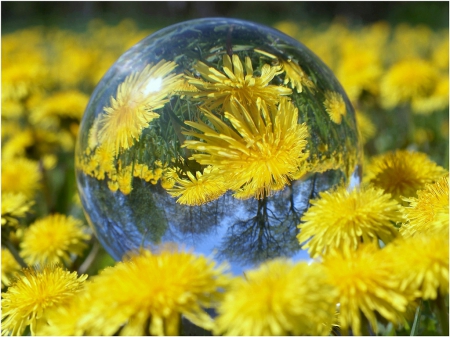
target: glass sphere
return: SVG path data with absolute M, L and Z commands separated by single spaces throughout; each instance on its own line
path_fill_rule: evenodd
M 165 28 L 149 36 L 124 53 L 109 70 L 97 86 L 86 109 L 81 125 L 76 150 L 76 173 L 78 189 L 86 216 L 101 244 L 118 261 L 129 251 L 144 247 L 153 249 L 167 242 L 173 242 L 185 248 L 229 263 L 236 275 L 268 259 L 283 256 L 295 259 L 308 258 L 296 238 L 302 215 L 309 207 L 309 200 L 318 196 L 319 192 L 337 185 L 358 185 L 360 180 L 361 151 L 353 108 L 341 86 L 327 66 L 314 54 L 298 41 L 272 28 L 245 21 L 221 18 L 188 21 Z

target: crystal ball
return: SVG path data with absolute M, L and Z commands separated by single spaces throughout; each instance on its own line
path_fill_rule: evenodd
M 161 245 L 174 243 L 186 249 L 229 264 L 233 273 L 238 274 L 268 259 L 286 257 L 295 260 L 309 258 L 296 238 L 303 213 L 308 209 L 310 199 L 318 197 L 318 193 L 338 185 L 355 186 L 360 182 L 362 153 L 358 137 L 354 111 L 346 94 L 330 69 L 312 52 L 298 41 L 272 28 L 251 22 L 225 18 L 210 18 L 183 22 L 163 29 L 145 38 L 123 54 L 104 75 L 92 95 L 82 120 L 76 147 L 76 175 L 79 194 L 87 218 L 100 242 L 112 257 L 119 261 L 127 252 L 141 248 L 158 249 Z

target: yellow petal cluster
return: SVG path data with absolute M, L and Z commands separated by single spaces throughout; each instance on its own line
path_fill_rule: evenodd
M 376 313 L 393 323 L 402 323 L 409 303 L 413 295 L 409 292 L 400 289 L 400 280 L 396 273 L 391 261 L 393 256 L 385 254 L 373 244 L 366 244 L 355 250 L 348 250 L 344 252 L 333 251 L 324 257 L 323 262 L 332 284 L 338 289 L 339 317 L 339 326 L 344 335 L 350 327 L 354 335 L 361 335 L 361 328 L 364 323 L 362 316 L 370 322 L 372 329 L 377 332 L 377 322 Z
M 356 250 L 362 243 L 373 243 L 378 244 L 379 239 L 386 244 L 399 235 L 394 223 L 401 220 L 400 206 L 396 201 L 391 199 L 389 194 L 384 194 L 382 189 L 369 186 L 349 191 L 342 187 L 335 190 L 320 193 L 319 198 L 311 201 L 311 206 L 304 214 L 298 227 L 300 231 L 297 237 L 299 241 L 312 257 L 328 254 L 332 250 L 344 251 L 349 250 Z
M 116 155 L 122 150 L 129 149 L 140 136 L 143 129 L 147 127 L 151 121 L 159 117 L 160 115 L 154 111 L 163 107 L 168 100 L 167 98 L 172 92 L 177 85 L 177 80 L 181 75 L 170 74 L 178 65 L 171 61 L 160 60 L 156 65 L 149 64 L 140 72 L 134 73 L 126 78 L 118 87 L 116 97 L 111 97 L 110 107 L 104 107 L 104 113 L 99 116 L 98 127 L 98 143 L 103 144 Z
M 295 264 L 290 261 L 282 259 L 276 259 L 263 264 L 257 269 L 246 271 L 245 276 L 234 279 L 218 309 L 217 326 L 215 333 L 236 336 L 263 336 L 286 335 L 328 335 L 331 330 L 331 326 L 335 313 L 335 303 L 337 292 L 328 282 L 325 271 L 321 265 L 302 262 Z
M 234 97 L 244 105 L 255 102 L 258 97 L 262 98 L 270 105 L 276 105 L 280 96 L 290 95 L 292 91 L 291 89 L 281 86 L 269 84 L 272 79 L 283 72 L 282 66 L 271 66 L 267 64 L 262 66 L 260 77 L 254 76 L 252 63 L 249 57 L 245 57 L 243 65 L 238 55 L 234 54 L 231 58 L 228 54 L 223 56 L 223 73 L 214 68 L 209 66 L 202 62 L 198 62 L 196 69 L 204 80 L 188 77 L 189 83 L 197 88 L 200 91 L 193 93 L 193 98 L 201 100 L 204 107 L 210 110 L 220 106 L 227 110 Z
M 306 124 L 298 124 L 298 110 L 289 100 L 282 98 L 277 108 L 268 106 L 264 101 L 258 98 L 256 104 L 251 105 L 247 108 L 234 98 L 230 104 L 230 110 L 225 112 L 225 117 L 233 128 L 210 112 L 204 110 L 204 114 L 214 126 L 214 129 L 202 122 L 184 122 L 198 131 L 185 132 L 186 135 L 192 136 L 201 140 L 187 140 L 184 145 L 187 149 L 198 151 L 191 156 L 202 165 L 209 165 L 220 172 L 228 184 L 227 188 L 236 192 L 236 196 L 240 198 L 248 198 L 253 196 L 259 198 L 270 195 L 275 191 L 282 189 L 306 159 L 308 154 L 305 150 L 307 142 L 306 138 L 309 136 Z
M 448 176 L 444 176 L 432 184 L 427 184 L 423 190 L 417 191 L 417 198 L 405 198 L 404 201 L 409 202 L 409 206 L 402 208 L 404 217 L 406 221 L 400 229 L 401 236 L 408 237 L 418 235 L 424 235 L 430 233 L 438 233 L 442 235 L 448 235 L 449 227 L 449 185 Z
M 400 237 L 385 248 L 385 253 L 391 255 L 395 260 L 395 273 L 401 281 L 399 288 L 400 291 L 408 291 L 425 300 L 431 299 L 435 299 L 439 296 L 447 296 L 449 292 L 449 238 L 448 234 L 434 233 L 417 235 L 405 238 Z
M 382 189 L 387 193 L 391 194 L 393 198 L 402 201 L 401 197 L 415 197 L 418 190 L 424 189 L 426 185 L 434 182 L 447 173 L 445 169 L 429 159 L 425 153 L 402 150 L 396 150 L 372 157 L 370 162 L 366 169 L 364 180 Z
M 182 315 L 197 325 L 205 329 L 210 330 L 214 327 L 212 318 L 206 313 L 205 308 L 214 307 L 222 296 L 222 292 L 229 282 L 223 266 L 216 267 L 214 262 L 204 257 L 185 252 L 165 248 L 155 255 L 148 251 L 142 251 L 138 254 L 132 254 L 130 258 L 104 270 L 87 285 L 87 290 L 90 301 L 88 310 L 79 318 L 88 334 L 99 335 L 112 335 L 120 329 L 122 335 L 178 335 L 180 331 L 180 320 Z
M 64 269 L 55 265 L 44 266 L 41 270 L 35 269 L 24 269 L 22 275 L 8 289 L 5 293 L 2 293 L 2 335 L 21 335 L 29 324 L 32 334 L 36 334 L 39 327 L 38 323 L 45 322 L 45 313 L 50 308 L 66 304 L 83 288 L 83 283 L 86 279 L 87 275 L 78 276 L 76 272 L 71 273 Z
M 81 255 L 83 251 L 87 246 L 86 242 L 90 236 L 86 233 L 80 220 L 60 214 L 53 214 L 46 217 L 39 219 L 28 227 L 25 231 L 21 245 L 21 255 L 29 265 L 64 262 L 69 263 L 71 254 Z

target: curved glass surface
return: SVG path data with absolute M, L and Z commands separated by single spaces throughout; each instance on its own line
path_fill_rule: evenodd
M 285 256 L 296 259 L 308 258 L 296 239 L 301 216 L 318 193 L 340 184 L 359 184 L 361 152 L 353 109 L 345 93 L 333 74 L 321 60 L 299 42 L 273 29 L 246 21 L 216 18 L 189 21 L 172 26 L 150 35 L 122 55 L 101 80 L 91 98 L 82 121 L 76 149 L 76 173 L 79 192 L 86 216 L 103 246 L 117 261 L 127 252 L 143 246 L 153 248 L 164 242 L 174 242 L 186 248 L 230 263 L 235 275 L 270 258 Z

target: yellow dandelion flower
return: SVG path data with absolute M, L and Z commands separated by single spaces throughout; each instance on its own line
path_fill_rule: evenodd
M 287 98 L 282 98 L 278 108 L 268 107 L 264 101 L 258 98 L 256 105 L 252 105 L 247 109 L 234 98 L 230 105 L 230 111 L 225 112 L 225 117 L 232 124 L 233 128 L 208 111 L 204 111 L 205 116 L 214 125 L 215 130 L 202 122 L 184 122 L 188 125 L 202 132 L 193 131 L 184 133 L 201 140 L 187 140 L 184 144 L 187 148 L 201 152 L 193 154 L 192 158 L 202 165 L 210 165 L 224 175 L 225 181 L 230 184 L 229 188 L 238 192 L 239 197 L 248 198 L 252 196 L 259 198 L 269 195 L 274 191 L 282 189 L 289 181 L 292 176 L 304 162 L 308 155 L 305 149 L 307 142 L 306 138 L 309 136 L 306 124 L 298 124 L 298 110 Z
M 384 194 L 383 190 L 369 186 L 349 191 L 342 187 L 334 191 L 321 192 L 319 199 L 311 200 L 311 206 L 301 219 L 302 223 L 298 225 L 300 232 L 297 237 L 300 243 L 308 241 L 303 247 L 308 249 L 310 256 L 315 257 L 319 255 L 325 255 L 334 249 L 341 250 L 355 250 L 363 243 L 373 242 L 377 244 L 379 240 L 388 243 L 397 236 L 398 232 L 393 223 L 401 219 L 400 206 L 396 201 L 391 199 L 390 194 Z
M 1 281 L 2 285 L 1 288 L 8 287 L 11 285 L 11 282 L 14 278 L 16 273 L 20 271 L 21 267 L 15 259 L 9 250 L 1 247 Z
M 37 336 L 84 336 L 89 335 L 86 331 L 87 327 L 84 323 L 84 315 L 90 311 L 91 299 L 87 291 L 81 291 L 66 305 L 61 305 L 50 308 L 46 311 L 45 319 L 47 324 L 39 326 L 38 332 Z
M 24 218 L 34 204 L 34 200 L 31 200 L 22 193 L 12 193 L 8 192 L 6 193 L 2 193 L 1 198 L 1 225 L 9 225 L 14 226 L 19 223 L 19 218 Z
M 59 117 L 65 117 L 80 120 L 83 114 L 89 100 L 89 96 L 77 90 L 67 90 L 65 91 L 57 92 L 42 100 L 40 103 L 33 107 L 29 118 L 31 123 L 45 123 L 46 118 Z
M 339 322 L 341 330 L 345 331 L 350 327 L 354 335 L 361 335 L 361 313 L 365 316 L 375 331 L 377 331 L 376 312 L 392 323 L 401 323 L 408 304 L 411 299 L 411 294 L 403 292 L 399 289 L 400 280 L 396 276 L 390 262 L 389 255 L 385 255 L 373 244 L 361 245 L 359 250 L 343 252 L 333 251 L 324 258 L 323 263 L 330 278 L 330 283 L 338 289 L 339 293 L 338 301 L 340 305 Z
M 344 50 L 342 57 L 336 70 L 336 75 L 346 92 L 351 101 L 357 101 L 361 93 L 366 90 L 374 94 L 377 94 L 379 90 L 379 79 L 383 72 L 383 68 L 380 59 L 380 52 L 375 48 L 353 47 L 347 46 L 350 43 L 346 43 L 348 50 Z
M 126 335 L 175 335 L 179 334 L 180 316 L 183 315 L 195 324 L 208 330 L 213 329 L 213 319 L 202 309 L 208 307 L 214 307 L 222 295 L 223 288 L 228 285 L 229 279 L 223 272 L 223 267 L 216 268 L 214 261 L 190 253 L 166 249 L 154 255 L 148 251 L 142 251 L 138 254 L 131 255 L 130 259 L 102 271 L 86 289 L 92 297 L 89 310 L 83 318 L 86 322 L 87 332 L 96 335 L 112 335 L 122 328 L 121 334 Z
M 295 61 L 291 60 L 281 61 L 282 69 L 284 70 L 285 74 L 284 84 L 287 85 L 290 81 L 291 88 L 296 90 L 299 94 L 303 90 L 303 86 L 307 87 L 311 89 L 315 88 L 314 83 L 310 80 L 308 76 L 303 70 Z
M 425 188 L 425 185 L 434 182 L 447 173 L 444 168 L 431 161 L 425 153 L 416 152 L 412 152 L 404 150 L 398 150 L 391 152 L 372 157 L 366 170 L 364 180 L 382 189 L 387 193 L 389 193 L 400 202 L 402 197 L 415 197 L 417 191 Z
M 374 124 L 366 114 L 358 110 L 356 110 L 356 114 L 355 114 L 357 126 L 361 141 L 364 144 L 375 136 L 377 129 L 376 131 L 376 127 Z
M 337 292 L 328 282 L 325 271 L 321 265 L 317 264 L 309 265 L 305 262 L 294 264 L 288 260 L 277 259 L 265 263 L 257 269 L 246 272 L 245 277 L 237 278 L 233 281 L 218 309 L 215 334 L 222 334 L 240 336 L 253 335 L 257 336 L 284 335 L 329 335 L 331 328 L 331 324 L 334 318 Z
M 433 90 L 438 79 L 438 75 L 434 66 L 427 61 L 419 59 L 406 59 L 396 63 L 389 69 L 381 80 L 380 89 L 382 105 L 386 108 L 392 108 L 402 103 L 409 102 L 412 98 L 428 96 Z
M 116 171 L 114 164 L 114 157 L 112 151 L 109 151 L 106 146 L 101 146 L 96 149 L 94 154 L 91 158 L 94 169 L 93 170 L 94 175 L 97 179 L 102 180 L 105 178 L 105 174 L 109 174 Z
M 119 189 L 119 185 L 117 179 L 117 173 L 113 173 L 107 183 L 108 187 L 111 190 L 109 191 L 115 192 Z
M 244 66 L 238 55 L 234 54 L 231 59 L 227 54 L 223 56 L 223 73 L 212 67 L 209 67 L 202 62 L 198 62 L 196 69 L 203 78 L 203 80 L 192 77 L 188 77 L 189 83 L 199 89 L 199 93 L 194 93 L 192 97 L 201 99 L 205 107 L 210 110 L 223 105 L 226 110 L 231 102 L 233 97 L 245 105 L 255 102 L 258 97 L 265 100 L 268 105 L 276 105 L 279 101 L 281 96 L 290 95 L 293 91 L 286 87 L 269 84 L 275 76 L 283 72 L 281 66 L 272 66 L 265 64 L 261 69 L 261 76 L 256 78 L 253 74 L 253 67 L 250 57 L 245 57 Z
M 41 174 L 39 169 L 39 165 L 37 162 L 24 158 L 20 157 L 4 163 L 2 163 L 1 171 L 2 193 L 23 193 L 28 198 L 32 198 L 40 186 Z
M 45 62 L 43 53 L 39 50 L 26 51 L 25 50 L 14 53 L 14 56 L 2 57 L 2 77 L 1 81 L 2 85 L 2 100 L 20 100 L 27 97 L 31 94 L 35 93 L 47 86 L 49 82 L 48 69 Z
M 411 104 L 412 112 L 416 114 L 428 115 L 436 111 L 447 109 L 449 105 L 449 79 L 448 74 L 445 76 L 441 76 L 437 82 L 435 88 L 432 93 L 428 96 L 424 97 L 413 97 Z
M 407 220 L 400 229 L 402 236 L 407 237 L 417 235 L 425 235 L 429 233 L 439 233 L 442 235 L 448 235 L 449 229 L 449 180 L 448 176 L 444 176 L 432 184 L 426 184 L 425 189 L 417 192 L 418 198 L 405 198 L 404 200 L 409 202 L 409 206 L 403 208 L 404 217 Z
M 33 145 L 35 141 L 33 137 L 32 130 L 30 129 L 25 129 L 18 132 L 14 134 L 6 141 L 2 142 L 2 160 L 7 161 L 13 160 L 17 157 L 24 157 L 26 154 L 26 150 Z
M 147 127 L 151 121 L 159 117 L 159 114 L 153 111 L 163 107 L 168 101 L 168 96 L 172 93 L 173 89 L 177 84 L 177 81 L 182 75 L 169 74 L 178 66 L 174 62 L 162 60 L 155 65 L 148 65 L 139 73 L 135 73 L 127 77 L 124 82 L 120 84 L 117 90 L 116 97 L 111 97 L 110 107 L 104 107 L 104 114 L 99 116 L 98 133 L 98 139 L 100 144 L 106 144 L 108 148 L 116 154 L 121 150 L 130 148 L 140 136 L 143 129 Z
M 21 335 L 27 326 L 30 325 L 32 334 L 35 335 L 38 327 L 38 323 L 45 320 L 45 312 L 50 308 L 68 303 L 82 288 L 87 275 L 78 276 L 76 272 L 71 273 L 57 266 L 45 266 L 42 270 L 28 269 L 23 269 L 23 276 L 19 277 L 8 289 L 6 293 L 2 293 L 2 335 Z
M 120 168 L 118 171 L 117 176 L 117 181 L 119 186 L 119 190 L 125 195 L 126 195 L 130 194 L 133 188 L 132 187 L 133 178 L 132 167 L 133 166 L 129 165 L 124 168 Z
M 15 100 L 5 100 L 7 101 L 2 100 L 1 113 L 1 117 L 4 118 L 11 119 L 15 119 L 19 118 L 24 115 L 25 108 L 23 103 L 19 101 Z
M 399 288 L 401 290 L 407 290 L 411 292 L 418 292 L 417 295 L 425 300 L 432 299 L 436 299 L 438 295 L 445 296 L 449 293 L 449 236 L 438 233 L 433 234 L 426 234 L 405 238 L 400 237 L 384 248 L 387 254 L 395 257 L 395 273 L 401 281 Z
M 168 193 L 174 197 L 178 197 L 177 202 L 181 204 L 190 205 L 201 205 L 216 199 L 223 195 L 227 189 L 226 184 L 222 175 L 217 171 L 209 167 L 204 169 L 203 173 L 197 171 L 195 177 L 191 172 L 187 172 L 188 179 L 183 179 L 178 177 L 175 179 L 176 185 L 172 188 L 168 190 Z
M 70 263 L 70 254 L 74 254 L 81 255 L 83 251 L 87 246 L 85 242 L 90 236 L 83 231 L 83 225 L 80 220 L 60 214 L 53 214 L 36 221 L 25 230 L 23 239 L 21 243 L 21 255 L 29 265 L 52 263 L 58 263 L 62 261 Z
M 324 103 L 325 109 L 329 115 L 332 121 L 337 124 L 341 124 L 342 116 L 346 116 L 346 105 L 342 97 L 339 93 L 331 91 L 325 91 L 325 99 Z
M 438 66 L 439 68 L 448 72 L 449 64 L 449 36 L 448 29 L 439 40 L 439 41 L 438 45 L 434 48 L 433 47 L 431 59 L 433 64 Z

